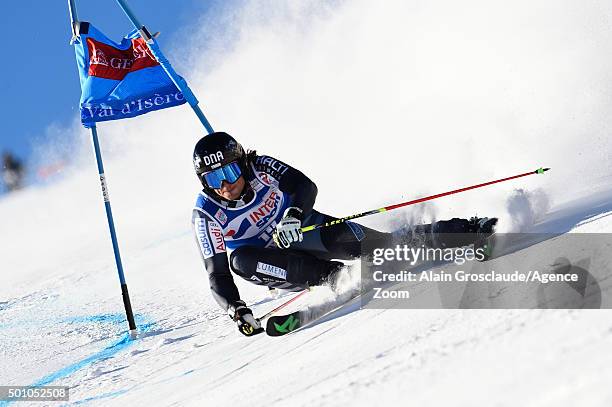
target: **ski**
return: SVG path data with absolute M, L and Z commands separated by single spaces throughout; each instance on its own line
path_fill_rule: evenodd
M 302 322 L 300 314 L 300 310 L 292 313 L 284 315 L 280 315 L 272 316 L 267 320 L 266 327 L 266 333 L 270 336 L 281 336 L 291 332 L 297 329 L 302 326 Z
M 300 292 L 292 298 L 287 301 L 284 302 L 275 308 L 260 317 L 256 319 L 262 320 L 268 317 L 274 313 L 275 312 L 287 306 L 298 299 L 305 294 L 311 290 L 311 288 L 306 288 Z
M 481 258 L 475 259 L 480 262 L 485 262 L 491 260 L 493 257 L 494 251 L 497 241 L 497 237 L 495 232 L 485 238 L 481 240 L 474 243 L 474 251 L 480 251 L 482 256 Z
M 480 220 L 485 222 L 480 225 L 480 231 L 478 232 L 479 238 L 474 242 L 473 249 L 476 251 L 480 251 L 482 256 L 481 258 L 477 258 L 477 261 L 482 262 L 490 260 L 493 256 L 493 252 L 495 247 L 496 241 L 496 232 L 495 227 L 498 221 L 497 218 L 484 218 Z
M 338 299 L 318 305 L 312 305 L 297 311 L 288 314 L 280 315 L 275 315 L 268 318 L 265 331 L 270 336 L 282 336 L 291 333 L 327 316 L 340 309 L 362 295 L 361 289 L 356 289 L 347 294 L 341 295 Z

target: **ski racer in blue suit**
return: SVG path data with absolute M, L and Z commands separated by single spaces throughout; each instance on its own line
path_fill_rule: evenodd
M 340 223 L 331 227 L 319 229 L 303 234 L 300 229 L 304 226 L 328 222 L 337 219 L 313 209 L 317 194 L 317 187 L 308 177 L 298 170 L 272 157 L 257 154 L 253 151 L 245 152 L 241 145 L 227 133 L 217 132 L 203 137 L 195 146 L 193 160 L 196 173 L 203 187 L 197 198 L 192 218 L 197 243 L 207 271 L 213 296 L 237 324 L 240 332 L 248 336 L 264 332 L 260 323 L 241 299 L 230 271 L 255 284 L 276 288 L 295 290 L 324 283 L 342 269 L 343 263 L 338 261 L 359 258 L 363 241 L 389 242 L 393 238 L 391 234 L 377 231 L 352 222 Z M 443 233 L 476 233 L 485 228 L 492 229 L 495 223 L 486 218 L 469 220 L 454 218 L 449 221 L 440 221 L 433 224 L 418 226 L 428 235 Z M 463 241 L 443 242 L 437 245 L 455 247 L 474 243 L 462 237 Z

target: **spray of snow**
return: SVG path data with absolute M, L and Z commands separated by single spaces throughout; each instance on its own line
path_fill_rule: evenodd
M 202 18 L 180 46 L 171 48 L 162 35 L 161 46 L 194 90 L 215 129 L 228 131 L 249 147 L 284 160 L 306 172 L 319 185 L 318 210 L 340 216 L 547 166 L 551 172 L 446 198 L 405 211 L 363 219 L 366 225 L 392 229 L 398 225 L 459 216 L 499 216 L 509 230 L 527 230 L 549 207 L 588 194 L 611 184 L 612 59 L 610 55 L 612 2 L 558 0 L 526 1 L 352 1 L 272 3 L 264 0 L 220 6 Z M 128 357 L 97 361 L 101 366 L 84 367 L 61 382 L 75 389 L 75 400 L 124 396 L 123 403 L 198 404 L 204 390 L 210 403 L 244 395 L 235 391 L 238 380 L 259 403 L 277 398 L 261 384 L 281 382 L 294 405 L 318 404 L 350 404 L 357 394 L 361 401 L 379 402 L 380 394 L 395 395 L 403 383 L 413 383 L 411 395 L 414 404 L 432 404 L 442 387 L 458 404 L 487 404 L 491 393 L 508 395 L 520 404 L 547 405 L 568 394 L 578 401 L 601 394 L 584 389 L 604 389 L 610 375 L 584 382 L 583 371 L 601 371 L 610 364 L 600 356 L 609 354 L 609 315 L 560 313 L 466 313 L 436 310 L 411 314 L 409 321 L 400 311 L 390 311 L 373 318 L 365 311 L 349 318 L 369 320 L 327 336 L 313 328 L 312 340 L 297 336 L 271 348 L 263 337 L 247 345 L 209 295 L 206 275 L 190 234 L 190 213 L 199 185 L 190 162 L 194 143 L 205 133 L 187 106 L 99 126 L 108 184 L 133 304 L 156 323 L 154 334 L 138 343 Z M 14 321 L 15 335 L 4 343 L 5 384 L 31 383 L 100 350 L 99 338 L 64 331 L 62 319 L 83 315 L 117 315 L 121 307 L 95 164 L 87 133 L 75 121 L 63 130 L 78 139 L 70 149 L 55 142 L 41 150 L 41 156 L 70 157 L 74 165 L 58 183 L 27 189 L 0 201 L 1 323 Z M 244 300 L 251 304 L 265 296 L 263 289 L 236 279 Z M 299 377 L 283 357 L 299 348 L 307 358 Z M 471 388 L 448 372 L 464 372 L 467 365 L 474 376 Z M 124 326 L 110 321 L 105 340 L 119 338 Z M 61 318 L 42 325 L 30 325 L 24 315 L 40 323 L 40 314 Z M 588 227 L 605 232 L 607 217 Z M 163 381 L 136 382 L 134 378 L 162 376 Z M 573 384 L 558 395 L 560 379 Z M 337 335 L 349 351 L 338 353 Z M 324 365 L 331 373 L 322 380 L 319 367 Z M 537 380 L 523 380 L 535 371 L 541 372 Z M 520 344 L 503 350 L 498 343 Z M 354 279 L 340 284 L 349 291 Z M 539 402 L 532 395 L 548 391 Z M 474 351 L 486 356 L 475 361 Z M 27 336 L 34 330 L 46 336 Z M 216 355 L 233 355 L 229 361 Z
M 506 229 L 497 229 L 500 231 L 517 233 L 526 232 L 540 219 L 546 214 L 550 207 L 548 195 L 541 189 L 537 189 L 532 192 L 526 191 L 522 189 L 516 189 L 512 195 L 507 200 L 507 211 L 510 216 L 510 224 L 506 223 Z

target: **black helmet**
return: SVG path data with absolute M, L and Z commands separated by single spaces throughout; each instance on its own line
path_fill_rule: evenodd
M 216 132 L 205 136 L 199 140 L 196 144 L 193 155 L 193 161 L 196 174 L 200 180 L 205 189 L 213 189 L 215 186 L 208 183 L 205 178 L 206 174 L 211 173 L 231 163 L 236 163 L 240 170 L 240 174 L 246 174 L 247 170 L 246 155 L 242 146 L 231 136 L 224 132 Z

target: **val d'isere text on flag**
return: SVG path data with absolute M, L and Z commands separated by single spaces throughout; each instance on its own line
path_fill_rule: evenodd
M 110 40 L 90 23 L 80 22 L 80 38 L 75 48 L 82 92 L 80 102 L 81 121 L 87 128 L 97 122 L 122 119 L 136 116 L 157 110 L 179 105 L 185 103 L 185 98 L 157 61 L 137 31 L 132 32 L 119 43 Z

